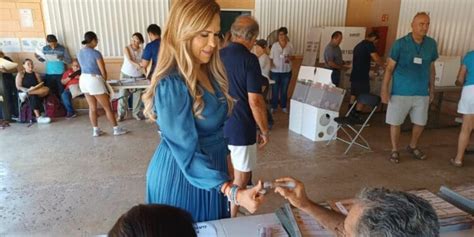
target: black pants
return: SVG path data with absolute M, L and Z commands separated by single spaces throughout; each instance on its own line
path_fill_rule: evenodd
M 39 110 L 40 112 L 44 110 L 43 107 L 43 98 L 40 97 L 36 95 L 28 95 L 28 100 L 31 110 Z
M 46 74 L 45 77 L 45 85 L 50 89 L 51 93 L 57 96 L 57 98 L 61 98 L 61 94 L 63 93 L 64 89 L 64 87 L 61 82 L 62 75 L 48 74 Z
M 340 79 L 341 75 L 340 70 L 335 69 L 331 69 L 333 70 L 331 76 L 332 83 L 337 87 L 339 87 Z
M 15 81 L 13 78 L 10 80 L 5 80 L 5 85 L 6 95 L 8 98 L 9 103 L 9 107 L 10 115 L 16 117 L 18 117 L 19 116 L 18 111 L 18 102 L 17 104 L 18 98 L 18 94 L 15 83 Z

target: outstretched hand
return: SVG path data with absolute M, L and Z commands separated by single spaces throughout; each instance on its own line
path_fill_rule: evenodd
M 240 205 L 247 209 L 250 213 L 254 213 L 262 203 L 263 203 L 264 199 L 263 195 L 258 192 L 263 189 L 263 184 L 260 180 L 257 185 L 252 188 L 239 190 L 237 193 L 237 199 Z

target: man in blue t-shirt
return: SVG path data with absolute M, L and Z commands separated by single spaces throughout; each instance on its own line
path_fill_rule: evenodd
M 64 90 L 64 88 L 61 82 L 62 76 L 65 71 L 66 71 L 67 65 L 71 64 L 72 61 L 67 49 L 63 45 L 59 44 L 56 36 L 52 34 L 46 36 L 46 40 L 48 44 L 42 48 L 42 55 L 35 55 L 40 62 L 45 62 L 45 85 L 49 88 L 51 92 L 59 98 L 61 98 L 61 95 Z
M 146 73 L 148 79 L 151 79 L 157 64 L 159 50 L 160 46 L 161 38 L 161 29 L 158 25 L 154 24 L 152 24 L 148 26 L 147 31 L 149 38 L 151 41 L 146 46 L 143 52 L 142 57 L 141 65 L 145 70 L 145 75 Z M 149 65 L 150 61 L 152 62 L 151 66 L 149 69 Z
M 435 74 L 434 61 L 438 58 L 437 45 L 435 40 L 425 35 L 428 31 L 430 22 L 430 18 L 426 13 L 422 12 L 415 15 L 411 24 L 412 32 L 401 38 L 395 41 L 392 47 L 382 85 L 381 95 L 383 103 L 388 103 L 386 118 L 386 123 L 391 125 L 390 132 L 392 147 L 392 151 L 390 157 L 390 161 L 394 163 L 399 163 L 399 154 L 398 149 L 400 133 L 400 127 L 409 113 L 413 124 L 412 135 L 410 143 L 407 147 L 407 151 L 412 154 L 415 159 L 422 160 L 426 159 L 426 155 L 417 147 L 419 139 L 427 122 L 429 105 L 432 101 L 434 96 L 434 88 Z M 389 92 L 389 84 L 392 80 L 392 86 L 391 95 Z
M 228 146 L 234 170 L 234 184 L 244 189 L 251 176 L 251 172 L 256 166 L 257 140 L 261 149 L 268 141 L 269 131 L 267 122 L 265 102 L 262 93 L 262 77 L 258 59 L 250 50 L 254 46 L 259 30 L 258 24 L 254 18 L 250 16 L 239 16 L 231 26 L 232 39 L 230 44 L 225 48 L 221 49 L 220 54 L 227 73 L 229 84 L 229 93 L 236 100 L 232 114 L 226 122 L 224 126 L 224 134 L 228 141 Z M 235 217 L 238 209 L 234 204 L 231 209 L 231 216 Z M 257 139 L 257 125 L 261 129 Z

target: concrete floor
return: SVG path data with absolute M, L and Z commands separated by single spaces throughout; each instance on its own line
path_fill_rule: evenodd
M 34 125 L 28 128 L 25 124 L 14 124 L 9 128 L 0 131 L 0 236 L 88 236 L 106 233 L 120 215 L 134 205 L 144 201 L 145 175 L 148 163 L 159 141 L 155 125 L 141 121 L 127 120 L 121 123 L 133 132 L 127 135 L 118 137 L 111 136 L 111 128 L 105 121 L 104 115 L 99 122 L 108 134 L 97 138 L 91 137 L 91 129 L 86 112 L 82 111 L 79 117 L 71 120 L 60 119 L 48 125 Z M 386 158 L 390 152 L 388 129 L 383 123 L 384 115 L 378 113 L 364 134 L 375 151 L 369 152 L 355 147 L 347 157 L 342 154 L 346 146 L 341 143 L 335 143 L 327 147 L 322 143 L 315 143 L 301 136 L 288 131 L 288 116 L 278 111 L 275 116 L 276 123 L 271 135 L 271 143 L 259 153 L 258 168 L 254 174 L 254 179 L 270 180 L 285 175 L 297 177 L 305 182 L 308 195 L 317 201 L 350 197 L 366 186 L 382 186 L 404 190 L 423 188 L 437 191 L 441 185 L 453 186 L 474 181 L 474 159 L 472 155 L 466 157 L 465 167 L 460 169 L 450 166 L 448 160 L 455 155 L 459 128 L 435 129 L 428 130 L 424 133 L 420 146 L 429 156 L 427 161 L 415 161 L 402 151 L 402 162 L 397 165 L 388 162 Z M 257 213 L 272 212 L 283 203 L 283 199 L 272 193 L 267 195 L 265 203 Z M 401 144 L 406 147 L 410 133 L 402 133 Z

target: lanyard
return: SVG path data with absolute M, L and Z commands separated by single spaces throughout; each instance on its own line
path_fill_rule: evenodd
M 424 42 L 424 38 L 422 42 L 419 46 L 413 39 L 415 50 L 417 52 L 417 56 L 421 56 L 421 53 Z

